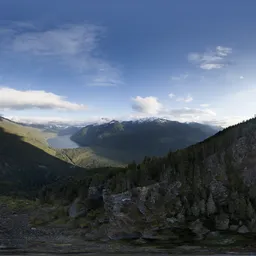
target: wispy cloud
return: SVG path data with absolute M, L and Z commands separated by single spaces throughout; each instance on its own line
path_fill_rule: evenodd
M 199 66 L 202 69 L 209 70 L 214 69 L 218 69 L 222 68 L 227 65 L 229 63 L 227 58 L 232 52 L 232 48 L 220 46 L 218 46 L 213 50 L 209 50 L 203 53 L 199 53 L 195 52 L 193 53 L 189 53 L 188 57 L 188 61 Z
M 252 117 L 233 116 L 225 116 L 223 117 L 218 119 L 214 119 L 206 120 L 202 121 L 202 123 L 210 125 L 220 126 L 224 128 L 231 126 L 244 121 L 247 120 Z
M 73 72 L 86 77 L 87 85 L 100 86 L 119 85 L 121 82 L 121 78 L 120 70 L 109 61 L 101 57 L 99 53 L 99 44 L 107 32 L 104 28 L 90 24 L 70 24 L 55 28 L 44 30 L 37 28 L 31 24 L 27 24 L 24 30 L 24 24 L 14 23 L 10 28 L 6 29 L 0 28 L 0 31 L 4 31 L 3 39 L 1 44 L 1 48 L 8 51 L 28 55 L 32 55 L 38 58 L 53 58 L 59 62 L 71 68 Z M 0 39 L 2 38 L 0 33 Z
M 98 36 L 100 32 L 100 28 L 90 25 L 78 26 L 74 26 L 70 25 L 64 27 L 46 31 L 40 32 L 35 31 L 31 32 L 27 32 L 20 34 L 14 36 L 12 43 L 10 46 L 13 50 L 17 52 L 21 52 L 32 53 L 36 55 L 43 55 L 66 56 L 73 56 L 84 53 L 90 53 L 96 46 Z
M 0 88 L 0 109 L 5 110 L 11 110 L 9 109 L 18 110 L 31 109 L 35 108 L 44 109 L 50 109 L 73 110 L 80 110 L 87 109 L 85 105 L 74 103 L 67 101 L 65 97 L 51 93 L 52 92 L 39 91 L 33 90 L 21 91 L 10 88 L 4 87 Z
M 193 101 L 193 98 L 189 95 L 186 97 L 180 97 L 176 99 L 176 101 L 181 102 L 183 102 L 188 103 Z
M 184 74 L 182 74 L 178 76 L 171 76 L 171 80 L 176 81 L 185 80 L 188 76 L 188 74 L 186 73 Z

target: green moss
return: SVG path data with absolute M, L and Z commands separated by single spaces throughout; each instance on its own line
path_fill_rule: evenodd
M 90 221 L 85 217 L 81 218 L 79 218 L 76 223 L 76 225 L 80 228 L 89 228 L 90 226 Z
M 93 220 L 94 220 L 99 217 L 103 215 L 104 211 L 103 209 L 95 209 L 97 210 L 92 210 L 88 212 L 87 217 L 88 219 Z
M 8 196 L 0 196 L 0 203 L 3 204 L 7 205 L 8 208 L 12 210 L 32 210 L 39 206 L 37 202 L 32 200 L 24 199 Z
M 68 216 L 64 216 L 66 217 L 60 217 L 52 222 L 50 223 L 53 225 L 61 225 L 66 224 L 70 221 L 69 220 Z

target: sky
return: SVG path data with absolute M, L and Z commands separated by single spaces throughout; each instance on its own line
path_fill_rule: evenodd
M 145 117 L 158 117 L 185 122 L 202 122 L 226 127 L 250 118 L 256 114 L 256 36 L 255 29 L 256 19 L 255 12 L 256 0 L 216 0 L 212 1 L 198 0 L 161 1 L 153 0 L 128 1 L 112 0 L 57 0 L 53 1 L 47 0 L 0 0 L 0 114 L 13 120 L 38 122 L 55 121 L 67 121 L 71 123 L 94 121 L 104 118 L 126 120 Z

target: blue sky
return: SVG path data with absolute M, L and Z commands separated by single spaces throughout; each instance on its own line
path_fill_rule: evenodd
M 0 113 L 16 120 L 57 120 L 84 121 L 97 120 L 102 117 L 125 119 L 152 116 L 166 117 L 173 120 L 206 122 L 226 126 L 254 116 L 256 104 L 256 87 L 255 83 L 256 53 L 255 14 L 256 2 L 252 0 L 205 1 L 201 0 L 157 1 L 143 0 L 139 1 L 101 0 L 86 1 L 82 0 L 61 0 L 49 1 L 25 0 L 21 1 L 9 0 L 0 0 Z

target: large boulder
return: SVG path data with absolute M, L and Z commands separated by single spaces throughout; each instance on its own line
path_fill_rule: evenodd
M 70 206 L 68 210 L 69 217 L 74 218 L 75 218 L 85 215 L 87 211 L 86 210 L 84 203 L 82 202 L 80 198 L 76 198 Z
M 248 226 L 242 225 L 238 230 L 237 232 L 241 234 L 249 233 L 250 232 L 248 228 L 246 227 Z
M 203 223 L 199 220 L 201 219 L 197 219 L 197 220 L 189 224 L 189 229 L 195 234 L 196 234 L 198 240 L 199 240 L 203 239 L 206 234 L 210 232 L 211 231 L 207 229 L 207 228 L 203 226 Z

